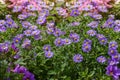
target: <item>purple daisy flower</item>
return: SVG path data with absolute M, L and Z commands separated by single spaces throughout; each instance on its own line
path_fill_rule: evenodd
M 114 21 L 114 20 L 110 18 L 107 20 L 108 28 L 113 28 L 115 26 Z
M 38 29 L 37 29 L 33 31 L 32 30 L 31 35 L 35 36 L 36 35 L 40 35 L 41 31 Z
M 111 56 L 111 60 L 112 59 L 116 61 L 119 61 L 120 59 L 120 54 L 118 53 L 116 54 Z
M 15 37 L 19 38 L 21 41 L 24 36 L 24 34 L 17 34 Z
M 109 48 L 108 53 L 110 56 L 115 55 L 119 52 L 117 50 L 113 48 Z
M 106 45 L 108 41 L 107 42 L 107 38 L 103 37 L 105 38 L 99 38 L 99 41 L 101 45 Z
M 0 52 L 7 53 L 9 50 L 9 43 L 7 42 L 3 42 L 5 43 L 0 43 Z
M 19 44 L 21 39 L 17 37 L 15 37 L 14 39 L 13 37 L 13 41 L 15 44 Z
M 120 32 L 120 26 L 115 26 L 114 29 L 115 32 Z
M 93 5 L 90 4 L 88 5 L 82 10 L 87 11 L 91 11 L 93 9 Z
M 56 38 L 54 42 L 55 45 L 58 46 L 62 46 L 64 44 L 63 39 L 59 38 Z
M 103 24 L 102 28 L 107 28 L 105 27 L 112 28 L 114 27 L 114 20 L 110 18 Z
M 41 40 L 42 38 L 42 36 L 40 35 L 34 35 L 34 39 L 37 40 Z
M 15 73 L 25 73 L 27 70 L 24 66 L 20 66 L 18 63 L 13 71 Z
M 119 64 L 119 61 L 117 61 L 114 59 L 110 59 L 109 61 L 108 59 L 108 64 L 112 66 L 115 65 Z
M 48 28 L 46 32 L 49 34 L 53 34 L 55 30 L 54 28 Z
M 26 71 L 24 74 L 23 80 L 28 80 L 26 79 L 31 80 L 35 80 L 34 75 L 35 74 L 30 73 L 32 72 Z
M 109 48 L 117 49 L 118 47 L 118 43 L 114 41 L 111 41 L 109 44 Z
M 0 20 L 0 26 L 4 26 L 6 22 L 4 21 L 6 20 Z
M 115 20 L 115 22 L 114 22 L 116 26 L 120 26 L 120 20 Z
M 100 57 L 97 57 L 97 61 L 100 63 L 102 63 L 106 62 L 107 58 L 106 60 L 106 57 L 102 56 L 98 56 Z
M 65 16 L 66 14 L 66 10 L 62 8 L 58 8 L 56 9 L 59 15 L 61 16 Z
M 120 70 L 117 66 L 113 66 L 109 65 L 106 67 L 107 72 L 106 70 L 106 74 L 109 76 L 111 76 L 115 79 L 119 79 L 120 74 Z
M 19 26 L 14 22 L 13 26 L 12 24 L 13 28 L 19 28 Z
M 34 17 L 38 16 L 35 14 L 37 13 L 31 12 L 26 13 L 28 14 L 28 17 L 33 16 Z
M 53 33 L 54 36 L 58 37 L 66 33 L 64 33 L 64 32 L 59 29 L 55 29 Z
M 11 18 L 6 20 L 6 25 L 5 23 L 6 27 L 11 28 L 13 27 L 14 22 Z
M 9 14 L 5 16 L 7 20 L 8 19 L 11 19 L 12 15 Z
M 52 53 L 54 52 L 49 51 L 45 51 L 45 57 L 50 58 L 52 58 L 54 54 Z
M 97 7 L 100 12 L 108 12 L 107 7 L 103 5 L 101 5 Z
M 37 28 L 37 26 L 35 25 L 31 25 L 29 28 L 29 29 L 34 30 L 38 29 Z
M 79 63 L 83 61 L 83 56 L 80 54 L 76 54 L 73 56 L 73 60 L 75 63 Z
M 95 20 L 99 20 L 102 19 L 102 15 L 100 14 L 95 14 L 91 16 L 93 17 L 91 18 L 97 19 Z
M 39 13 L 38 19 L 41 18 L 46 18 L 46 14 L 41 12 L 42 13 Z
M 24 8 L 21 6 L 14 6 L 13 8 L 13 12 L 19 12 Z
M 50 51 L 51 50 L 51 46 L 49 45 L 44 45 L 43 48 L 44 51 Z
M 20 66 L 18 72 L 21 73 L 25 73 L 27 71 L 26 67 L 22 66 Z
M 73 43 L 74 42 L 75 43 L 79 42 L 80 37 L 79 36 L 77 33 L 70 33 L 70 35 L 69 36 Z
M 77 9 L 73 9 L 70 14 L 71 16 L 75 16 L 74 17 L 79 15 L 79 11 Z
M 47 23 L 47 28 L 53 28 L 55 24 L 54 22 L 51 22 Z
M 66 38 L 64 40 L 63 38 L 64 45 L 68 45 L 72 43 L 72 41 L 70 39 Z
M 18 14 L 18 19 L 23 20 L 27 18 L 28 16 L 24 14 L 20 14 L 19 16 Z
M 22 48 L 27 48 L 31 45 L 31 41 L 28 39 L 26 39 L 23 41 Z
M 35 6 L 34 6 L 30 4 L 28 6 L 27 4 L 27 9 L 30 11 L 36 11 L 36 10 Z
M 92 40 L 88 39 L 86 39 L 82 42 L 87 45 L 88 44 L 92 45 L 90 44 L 92 44 Z
M 88 44 L 87 45 L 83 43 L 82 48 L 83 52 L 86 52 L 87 53 L 91 51 L 91 46 L 92 45 Z
M 34 75 L 35 74 L 30 73 L 32 72 L 26 71 L 24 74 L 23 80 L 28 80 L 26 79 L 31 80 L 35 80 Z
M 85 39 L 83 43 L 86 45 L 91 45 L 92 43 L 93 42 L 89 39 L 86 39 L 86 41 Z
M 6 32 L 7 28 L 4 26 L 0 26 L 0 32 Z
M 97 34 L 96 37 L 99 39 L 104 38 L 106 37 L 102 34 Z
M 27 21 L 23 21 L 22 23 L 22 27 L 26 29 L 32 25 L 31 23 Z
M 44 16 L 48 16 L 49 14 L 49 10 L 45 9 L 44 9 L 40 12 L 46 15 Z
M 69 26 L 79 26 L 81 24 L 78 22 L 72 22 L 74 23 L 70 23 Z
M 88 39 L 84 40 L 84 41 L 82 45 L 82 48 L 83 52 L 87 52 L 88 53 L 91 49 L 92 41 Z
M 46 22 L 46 18 L 44 17 L 42 18 L 38 18 L 37 20 L 37 24 L 41 25 L 45 23 Z
M 91 29 L 92 30 L 88 30 L 87 33 L 87 34 L 91 36 L 95 36 L 97 32 L 96 31 Z
M 94 21 L 90 22 L 87 26 L 88 26 L 92 28 L 97 28 L 99 23 L 97 22 L 99 21 Z
M 28 29 L 29 30 L 25 30 L 24 33 L 24 35 L 29 36 L 31 36 L 32 31 Z

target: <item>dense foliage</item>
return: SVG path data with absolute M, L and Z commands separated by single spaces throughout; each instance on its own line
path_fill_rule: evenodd
M 36 1 L 26 3 L 23 5 L 24 2 L 18 4 L 13 0 L 8 0 L 13 4 L 6 6 L 11 3 L 4 4 L 0 4 L 0 79 L 3 80 L 28 80 L 26 79 L 33 80 L 113 80 L 111 79 L 119 80 L 120 74 L 119 62 L 120 60 L 120 45 L 119 47 L 120 39 L 120 24 L 119 15 L 111 15 L 115 13 L 114 8 L 117 12 L 117 7 L 110 8 L 110 12 L 107 5 L 101 5 L 99 1 L 97 7 L 89 2 L 89 6 L 85 6 L 82 10 L 78 7 L 76 8 L 65 7 L 64 3 L 58 4 L 56 2 L 55 6 L 49 6 L 45 4 L 41 4 L 39 9 L 34 6 L 39 4 L 31 5 Z M 108 4 L 109 0 L 102 0 Z M 72 4 L 73 7 L 76 4 Z M 23 0 L 18 0 L 18 2 L 21 1 Z M 97 5 L 97 0 L 95 1 Z M 83 0 L 79 0 L 79 2 Z

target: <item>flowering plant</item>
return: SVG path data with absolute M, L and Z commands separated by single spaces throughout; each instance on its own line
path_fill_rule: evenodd
M 57 2 L 53 3 L 49 1 L 45 2 L 41 0 L 8 0 L 12 3 L 7 7 L 11 8 L 11 14 L 6 14 L 3 16 L 0 14 L 2 17 L 0 20 L 0 70 L 1 76 L 0 74 L 0 79 L 5 80 L 48 80 L 56 80 L 60 79 L 65 80 L 69 80 L 73 79 L 77 80 L 94 80 L 92 79 L 101 80 L 109 80 L 113 79 L 115 80 L 119 80 L 120 74 L 120 70 L 119 63 L 120 59 L 119 48 L 119 44 L 120 20 L 116 18 L 116 16 L 111 14 L 104 17 L 101 13 L 105 12 L 109 12 L 109 8 L 112 6 L 108 4 L 110 0 L 89 0 L 85 2 L 85 0 L 79 0 L 75 2 L 65 2 L 62 0 L 58 0 L 58 2 L 62 1 L 63 3 L 57 4 Z M 70 5 L 69 7 L 69 3 L 71 3 Z M 1 12 L 4 13 L 6 12 Z

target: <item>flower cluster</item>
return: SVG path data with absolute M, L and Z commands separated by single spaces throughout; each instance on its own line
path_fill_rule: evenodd
M 44 44 L 43 49 L 45 53 L 45 57 L 49 58 L 53 57 L 54 54 L 53 53 L 51 50 L 51 46 L 49 45 L 45 45 Z
M 119 79 L 120 73 L 120 67 L 119 69 L 117 65 L 119 64 L 120 56 L 120 55 L 117 50 L 118 46 L 118 43 L 114 41 L 111 41 L 109 44 L 108 54 L 110 55 L 110 59 L 108 61 L 108 66 L 106 68 L 107 71 L 106 72 L 107 75 L 110 76 L 111 76 L 115 79 Z
M 23 66 L 20 66 L 19 64 L 13 69 L 15 70 L 12 70 L 14 73 L 23 74 L 23 80 L 27 80 L 27 79 L 31 80 L 35 80 L 34 75 L 35 74 L 33 74 L 27 70 L 27 68 Z
M 40 0 L 39 1 L 41 2 L 38 4 L 39 3 L 35 0 L 30 0 L 32 1 L 26 0 L 8 0 L 13 4 L 11 4 L 7 7 L 12 8 L 13 8 L 13 12 L 19 12 L 28 10 L 31 11 L 35 11 L 37 8 L 37 10 L 41 10 L 41 4 L 40 6 L 38 5 L 42 3 L 43 6 L 44 3 Z
M 74 5 L 75 9 L 77 7 L 79 11 L 91 11 L 98 12 L 96 11 L 103 12 L 108 12 L 108 9 L 106 8 L 110 8 L 113 6 L 108 3 L 112 0 L 79 0 L 75 2 Z
M 3 42 L 5 43 L 0 43 L 0 52 L 5 53 L 7 53 L 9 50 L 9 46 L 10 48 L 9 44 L 11 43 L 7 42 Z
M 98 39 L 101 45 L 106 45 L 107 43 L 107 38 L 102 34 L 97 34 L 96 36 Z
M 82 48 L 83 52 L 88 52 L 86 53 L 90 52 L 92 43 L 92 41 L 88 39 L 84 40 L 84 41 L 82 45 Z
M 73 58 L 73 61 L 76 63 L 81 63 L 79 62 L 83 61 L 83 56 L 80 54 L 75 54 Z
M 7 28 L 18 28 L 18 26 L 15 22 L 11 17 L 11 15 L 6 15 L 6 19 L 4 20 L 0 20 L 0 32 L 6 32 Z

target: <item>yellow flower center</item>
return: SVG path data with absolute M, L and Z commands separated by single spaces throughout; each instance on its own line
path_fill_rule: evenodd
M 47 50 L 48 50 L 48 47 L 44 48 Z
M 18 40 L 15 41 L 18 42 Z
M 88 46 L 85 46 L 85 49 L 88 49 Z
M 105 40 L 102 40 L 102 42 L 105 42 Z
M 51 54 L 52 53 L 48 52 L 48 56 L 51 56 Z
M 64 42 L 68 43 L 70 41 L 67 40 Z
M 112 47 L 116 46 L 114 45 L 116 44 L 112 44 Z
M 60 42 L 62 41 L 58 40 L 58 44 L 62 43 Z
M 12 22 L 9 22 L 9 24 L 12 24 Z

